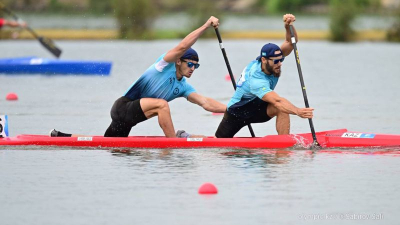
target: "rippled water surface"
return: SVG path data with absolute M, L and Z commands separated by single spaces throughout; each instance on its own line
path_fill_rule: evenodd
M 396 224 L 399 219 L 399 163 L 400 149 L 334 149 L 315 151 L 295 149 L 270 150 L 216 149 L 148 149 L 59 149 L 52 147 L 0 147 L 0 216 L 2 225 L 31 224 L 252 224 Z M 24 133 L 45 134 L 52 128 L 75 133 L 102 135 L 110 122 L 109 113 L 112 104 L 157 57 L 178 43 L 178 40 L 145 42 L 109 41 L 56 41 L 63 50 L 63 59 L 108 60 L 114 62 L 110 77 L 0 75 L 0 114 L 9 114 L 9 128 L 12 136 Z M 400 95 L 400 65 L 396 60 L 400 52 L 400 45 L 394 44 L 365 42 L 346 44 L 302 41 L 298 44 L 310 105 L 316 109 L 314 123 L 317 131 L 345 128 L 354 131 L 400 134 L 400 106 L 396 98 Z M 216 40 L 200 40 L 194 47 L 199 51 L 201 67 L 189 80 L 199 93 L 227 103 L 233 92 L 231 83 L 224 80 L 227 71 Z M 213 135 L 221 119 L 182 99 L 170 103 L 175 129 L 184 129 L 192 133 Z M 255 57 L 265 42 L 281 43 L 281 40 L 239 40 L 224 42 L 235 76 L 239 75 L 245 65 Z M 300 107 L 303 103 L 295 61 L 292 54 L 284 62 L 282 77 L 275 91 Z M 52 57 L 35 41 L 1 41 L 0 46 L 0 58 L 37 55 L 39 57 Z M 133 128 L 131 135 L 163 135 L 155 118 Z M 212 182 L 219 188 L 219 194 L 211 196 L 198 195 L 197 190 L 204 182 Z M 292 116 L 292 133 L 309 132 L 308 121 Z M 258 136 L 276 133 L 273 121 L 265 124 L 255 124 L 253 128 Z M 10 92 L 18 93 L 19 101 L 5 101 L 5 95 Z M 244 129 L 237 136 L 249 136 L 248 130 Z

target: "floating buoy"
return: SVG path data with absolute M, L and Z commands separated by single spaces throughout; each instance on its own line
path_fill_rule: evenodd
M 8 93 L 6 96 L 6 100 L 10 101 L 14 101 L 18 100 L 18 98 L 17 94 L 13 93 Z
M 198 191 L 199 194 L 217 194 L 218 192 L 218 191 L 215 185 L 211 183 L 205 183 L 202 185 L 201 186 Z

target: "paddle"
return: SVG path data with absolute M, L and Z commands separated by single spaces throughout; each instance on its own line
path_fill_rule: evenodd
M 41 36 L 39 36 L 28 26 L 26 27 L 25 27 L 41 44 L 55 56 L 58 58 L 59 58 L 62 52 L 59 48 L 56 47 L 52 40 Z M 16 14 L 15 14 L 8 9 L 0 2 L 0 9 L 4 10 L 4 11 L 12 16 L 15 20 L 19 20 L 19 19 Z
M 299 56 L 297 48 L 296 41 L 294 34 L 293 26 L 291 25 L 289 25 L 289 27 L 291 35 L 291 41 L 294 49 L 295 55 L 295 59 L 297 66 L 298 71 L 301 85 L 302 89 L 303 96 L 306 108 L 310 108 L 309 105 L 307 96 L 306 92 L 306 88 L 305 86 L 301 68 L 300 63 Z M 313 123 L 312 119 L 310 117 L 309 122 L 313 139 L 313 146 L 320 146 L 317 140 Z
M 223 46 L 222 39 L 220 34 L 218 28 L 215 28 L 216 35 L 217 35 L 220 47 L 221 50 L 227 67 L 232 83 L 235 90 L 236 90 L 236 84 L 235 79 L 232 72 L 229 61 L 228 60 L 225 49 Z M 255 135 L 251 125 L 249 123 L 248 127 L 252 137 L 255 137 Z

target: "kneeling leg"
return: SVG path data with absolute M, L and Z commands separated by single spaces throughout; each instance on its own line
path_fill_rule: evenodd
M 289 114 L 282 112 L 274 106 L 271 104 L 269 104 L 267 108 L 267 115 L 272 118 L 276 116 L 276 129 L 279 135 L 291 134 L 290 133 L 290 118 Z

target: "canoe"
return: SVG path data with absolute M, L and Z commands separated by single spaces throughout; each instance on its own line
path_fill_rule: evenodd
M 304 134 L 276 135 L 268 135 L 263 137 L 251 138 L 242 137 L 228 138 L 215 138 L 211 137 L 203 138 L 167 138 L 159 136 L 132 136 L 124 138 L 117 138 L 97 136 L 85 137 L 51 137 L 44 135 L 20 135 L 13 137 L 0 138 L 0 146 L 50 146 L 73 147 L 115 148 L 271 148 L 310 147 L 313 141 L 312 136 L 309 132 Z M 352 148 L 387 147 L 400 146 L 400 135 L 382 134 L 350 132 L 345 129 L 316 132 L 317 139 L 322 148 Z
M 112 64 L 111 62 L 103 61 L 62 60 L 60 59 L 50 59 L 34 57 L 23 57 L 19 58 L 10 58 L 0 59 L 0 74 L 35 74 L 58 75 L 68 75 L 72 74 L 89 75 L 109 75 L 111 70 Z

